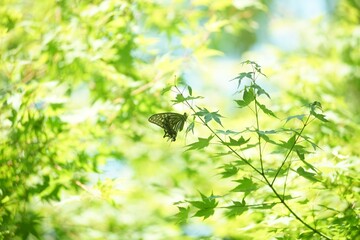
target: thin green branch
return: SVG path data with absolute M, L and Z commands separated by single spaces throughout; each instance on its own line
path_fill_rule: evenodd
M 309 118 L 310 120 L 311 113 L 310 113 L 307 118 L 302 128 L 299 133 L 298 133 L 296 138 L 294 142 L 288 152 L 283 161 L 281 165 L 278 169 L 276 173 L 274 178 L 271 183 L 271 185 L 272 187 L 277 177 L 281 170 L 291 153 L 298 142 L 299 138 L 300 138 L 302 133 L 308 124 Z
M 233 153 L 246 164 L 252 168 L 253 170 L 262 175 L 260 171 L 256 168 L 247 160 L 243 157 L 236 151 L 230 146 L 226 145 L 225 141 L 211 128 L 209 126 L 200 116 L 197 116 L 203 124 L 205 126 L 211 131 L 214 135 L 222 144 L 227 146 L 232 153 Z M 185 100 L 186 105 L 196 114 L 196 110 L 191 106 L 187 100 Z M 175 86 L 175 87 L 182 96 L 184 96 L 183 95 L 180 91 L 176 85 Z
M 289 212 L 300 222 L 309 229 L 313 231 L 315 233 L 325 238 L 326 239 L 331 239 L 331 238 L 325 235 L 307 223 L 299 216 L 298 216 L 286 202 L 284 198 L 280 196 L 280 195 L 276 190 L 273 185 L 274 182 L 281 169 L 285 163 L 296 144 L 298 140 L 308 123 L 310 116 L 311 115 L 309 115 L 302 128 L 285 158 L 282 164 L 276 174 L 271 184 L 269 181 L 266 177 L 263 170 L 263 166 L 261 171 L 260 171 L 256 168 L 248 161 L 244 158 L 236 151 L 230 146 L 226 144 L 218 134 L 199 116 L 197 116 L 203 124 L 204 125 L 218 138 L 220 142 L 224 145 L 234 154 L 245 163 L 249 166 L 256 172 L 260 175 L 262 176 L 266 183 L 270 188 L 276 196 Z M 196 110 L 191 106 L 187 100 L 185 100 L 186 105 L 196 114 Z M 175 87 L 179 93 L 183 96 L 183 95 L 176 85 L 175 86 Z M 259 125 L 257 125 L 257 126 L 259 130 Z
M 273 192 L 281 202 L 295 218 L 299 221 L 305 226 L 310 229 L 315 233 L 325 238 L 330 240 L 331 238 L 322 233 L 307 223 L 292 210 L 291 208 L 279 194 L 273 186 L 268 180 L 269 179 L 265 178 L 264 179 Z
M 259 118 L 259 110 L 257 106 L 257 100 L 256 95 L 255 93 L 254 106 L 255 111 L 256 123 L 258 138 L 259 157 L 261 168 L 261 172 L 263 177 L 265 177 L 263 163 L 262 151 L 261 146 L 261 137 L 259 133 L 260 129 Z M 251 64 L 254 75 L 252 81 L 255 82 L 259 75 L 259 72 L 257 76 L 253 64 L 252 66 Z
M 263 163 L 263 159 L 261 145 L 261 137 L 259 131 L 260 131 L 259 116 L 259 111 L 257 107 L 257 103 L 256 94 L 255 97 L 255 101 L 254 99 L 255 109 L 256 125 L 257 129 L 258 139 L 259 157 L 260 162 L 261 166 L 261 172 L 263 176 L 265 176 L 264 171 Z
M 287 170 L 287 174 L 286 175 L 284 184 L 283 189 L 283 199 L 285 197 L 287 182 L 287 180 L 288 178 L 291 165 L 291 160 Z
M 278 202 L 271 202 L 267 203 L 253 204 L 247 204 L 242 207 L 247 208 L 253 208 L 251 207 L 255 208 L 258 207 L 271 205 L 282 204 L 282 202 L 280 201 Z M 229 208 L 227 207 L 217 207 L 223 209 Z

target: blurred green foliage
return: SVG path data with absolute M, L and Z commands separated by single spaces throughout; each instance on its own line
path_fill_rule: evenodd
M 235 185 L 213 176 L 218 173 L 224 177 L 242 173 L 240 165 L 233 166 L 227 154 L 214 159 L 214 153 L 221 151 L 221 147 L 212 145 L 211 150 L 185 151 L 180 136 L 175 144 L 166 143 L 159 132 L 146 121 L 149 116 L 158 112 L 173 111 L 172 92 L 161 93 L 174 82 L 174 75 L 180 76 L 190 68 L 205 59 L 228 53 L 236 53 L 248 50 L 256 40 L 257 16 L 268 11 L 264 1 L 215 1 L 207 0 L 185 1 L 116 0 L 100 1 L 32 1 L 0 0 L 0 239 L 188 239 L 204 237 L 211 239 L 294 239 L 298 238 L 309 239 L 300 224 L 287 217 L 289 213 L 277 206 L 271 210 L 259 205 L 260 211 L 243 211 L 242 195 L 236 196 L 227 218 L 215 215 L 203 221 L 192 216 L 209 217 L 216 206 L 220 195 L 226 195 Z M 356 136 L 360 134 L 358 102 L 360 89 L 359 78 L 359 4 L 352 0 L 342 0 L 325 29 L 319 28 L 319 34 L 330 37 L 320 40 L 319 46 L 310 44 L 302 51 L 307 55 L 281 56 L 289 63 L 283 65 L 279 78 L 289 82 L 290 94 L 284 95 L 279 104 L 286 110 L 319 97 L 331 117 L 329 125 L 313 125 L 313 138 L 324 150 L 323 154 L 313 156 L 312 163 L 319 161 L 323 176 L 322 185 L 327 191 L 319 197 L 326 208 L 320 224 L 329 226 L 328 232 L 337 239 L 354 239 L 359 233 L 358 219 L 359 181 L 357 177 L 360 143 Z M 192 213 L 189 208 L 172 206 L 176 201 L 181 202 L 187 196 L 194 207 L 200 207 L 198 190 L 203 193 L 200 198 L 212 208 Z M 321 83 L 307 82 L 304 75 L 294 67 L 300 65 L 316 70 Z M 220 120 L 215 106 L 205 106 L 202 114 L 206 114 L 218 124 Z M 311 182 L 302 182 L 309 192 L 304 202 L 317 200 L 317 194 Z M 193 139 L 210 139 L 210 133 L 200 130 Z M 211 225 L 211 230 L 189 231 L 189 225 L 200 229 Z M 239 119 L 237 115 L 227 123 L 237 127 Z M 312 219 L 312 208 L 303 212 L 305 218 Z M 257 188 L 262 199 L 270 195 Z M 301 213 L 305 205 L 295 204 L 295 208 Z M 218 166 L 224 166 L 223 171 L 215 171 Z M 190 148 L 196 149 L 198 145 L 190 143 Z M 242 140 L 237 138 L 229 144 Z

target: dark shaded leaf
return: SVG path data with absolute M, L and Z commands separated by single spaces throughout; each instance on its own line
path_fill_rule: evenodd
M 308 144 L 309 142 L 315 151 L 317 148 L 321 148 L 319 146 L 312 141 L 311 141 L 309 137 L 305 136 L 302 136 L 303 140 L 304 138 L 306 142 L 307 140 Z
M 260 95 L 264 94 L 270 99 L 271 99 L 270 95 L 261 87 L 258 85 L 254 83 L 253 82 L 252 87 L 255 89 L 257 89 L 257 96 L 262 96 Z
M 295 143 L 295 137 L 297 136 L 293 135 L 287 142 L 281 141 L 282 142 L 281 146 L 288 149 L 294 148 L 293 147 Z
M 61 188 L 65 187 L 61 184 L 56 184 L 50 193 L 45 195 L 42 197 L 43 199 L 48 201 L 53 200 L 55 200 L 60 201 L 60 197 L 59 195 Z
M 310 107 L 312 111 L 316 111 L 316 109 L 320 109 L 318 110 L 322 111 L 322 106 L 320 102 L 316 101 L 314 101 L 314 102 L 310 104 Z
M 15 124 L 18 112 L 17 114 L 17 111 L 14 109 L 12 109 L 11 112 L 11 116 L 9 118 L 10 122 L 11 120 L 12 126 Z
M 40 234 L 38 229 L 40 226 L 43 217 L 37 213 L 33 212 L 24 212 L 19 214 L 21 214 L 21 219 L 16 223 L 17 227 L 16 232 L 17 235 L 22 237 L 22 239 L 28 239 L 30 238 L 28 237 L 32 235 L 38 239 L 41 239 Z
M 325 115 L 314 112 L 316 111 L 311 111 L 311 115 L 312 115 L 316 118 L 323 122 L 328 122 L 330 121 L 325 118 Z
M 316 177 L 315 178 L 316 174 L 309 172 L 305 171 L 302 167 L 299 167 L 296 172 L 301 176 L 311 181 L 315 182 L 319 182 L 319 181 Z
M 322 107 L 320 102 L 316 101 L 311 104 L 310 105 L 310 114 L 314 116 L 316 118 L 323 122 L 329 122 L 325 117 L 325 115 L 321 114 L 316 112 L 316 110 L 318 110 L 322 111 Z
M 256 101 L 257 107 L 258 105 L 260 109 L 266 114 L 274 117 L 277 118 L 277 116 L 269 109 L 264 105 L 259 103 L 259 102 Z
M 317 173 L 318 173 L 318 170 L 311 164 L 305 160 L 305 154 L 308 153 L 309 153 L 309 152 L 303 149 L 301 150 L 302 149 L 297 149 L 296 152 L 300 160 L 308 167 Z
M 38 184 L 37 184 L 33 187 L 28 189 L 30 190 L 27 190 L 33 194 L 38 194 L 45 190 L 49 187 L 50 179 L 50 177 L 46 175 L 47 176 L 43 176 L 42 183 Z
M 249 142 L 250 138 L 249 137 L 246 141 L 242 136 L 237 140 L 233 139 L 234 138 L 229 137 L 230 141 L 228 142 L 224 142 L 225 145 L 230 146 L 241 146 L 241 145 L 246 143 Z
M 185 151 L 197 149 L 202 149 L 208 146 L 211 140 L 211 139 L 215 136 L 211 135 L 207 138 L 198 138 L 198 142 L 195 142 L 191 144 L 187 145 L 187 147 L 190 147 Z
M 240 100 L 235 100 L 235 101 L 240 108 L 246 107 L 249 103 L 244 102 L 246 101 Z
M 300 160 L 304 160 L 305 158 L 304 152 L 300 151 L 301 150 L 296 150 L 296 152 Z
M 192 89 L 189 85 L 188 87 L 188 91 L 190 96 L 192 96 Z
M 284 198 L 282 199 L 287 200 L 291 200 L 295 198 L 290 195 L 286 195 L 282 197 Z
M 271 143 L 275 145 L 279 145 L 280 144 L 276 142 L 269 138 L 270 137 L 266 134 L 269 134 L 265 131 L 258 131 L 259 136 L 264 140 L 269 143 Z
M 236 80 L 238 80 L 238 84 L 237 88 L 239 88 L 241 84 L 241 81 L 245 78 L 253 79 L 253 72 L 240 72 L 238 76 L 230 80 L 231 81 L 238 79 Z

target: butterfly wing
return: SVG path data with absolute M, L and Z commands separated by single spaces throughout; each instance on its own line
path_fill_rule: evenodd
M 164 129 L 165 135 L 164 133 L 164 137 L 167 137 L 173 141 L 175 141 L 176 140 L 177 132 L 182 130 L 184 126 L 184 124 L 187 118 L 187 114 L 185 112 L 182 116 L 181 114 L 168 112 L 169 113 L 161 113 L 152 115 L 149 119 L 149 123 L 150 122 L 159 126 Z
M 162 128 L 164 128 L 166 121 L 167 113 L 158 113 L 160 114 L 155 114 L 149 117 L 148 121 L 161 127 Z
M 174 131 L 178 132 L 182 131 L 185 122 L 187 118 L 187 114 L 185 112 L 183 115 L 179 114 L 169 116 L 169 121 L 171 126 L 173 127 Z

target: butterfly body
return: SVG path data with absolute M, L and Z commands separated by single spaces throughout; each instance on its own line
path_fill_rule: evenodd
M 172 141 L 176 141 L 177 133 L 181 131 L 182 131 L 185 122 L 187 118 L 187 114 L 185 113 L 182 115 L 177 113 L 167 112 L 165 113 L 160 113 L 152 115 L 148 120 L 152 123 L 155 124 L 164 129 L 164 138 L 167 137 Z

